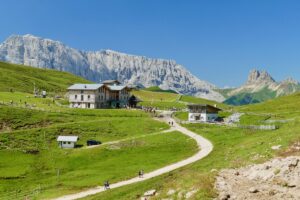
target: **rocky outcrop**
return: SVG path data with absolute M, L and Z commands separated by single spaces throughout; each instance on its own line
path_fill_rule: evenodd
M 215 185 L 216 190 L 220 193 L 218 199 L 238 200 L 241 199 L 262 200 L 260 199 L 268 200 L 291 199 L 300 199 L 300 176 L 299 178 L 300 170 L 300 157 L 292 156 L 294 157 L 282 158 L 277 158 L 262 164 L 254 165 L 247 167 L 239 169 L 230 169 L 221 171 L 218 176 Z
M 300 90 L 300 85 L 298 81 L 293 79 L 294 78 L 289 78 L 283 81 L 278 84 L 276 90 L 277 92 L 277 96 L 282 96 L 287 94 L 291 94 L 296 92 Z
M 249 73 L 247 82 L 242 86 L 236 89 L 232 90 L 229 94 L 231 96 L 244 92 L 251 93 L 257 92 L 263 89 L 267 88 L 273 91 L 274 90 L 276 90 L 277 84 L 275 80 L 265 71 L 264 71 L 253 70 Z
M 96 82 L 108 79 L 117 79 L 127 84 L 139 85 L 145 87 L 158 86 L 163 89 L 170 89 L 183 94 L 192 95 L 212 100 L 223 101 L 224 97 L 219 93 L 215 91 L 215 86 L 205 81 L 199 79 L 193 75 L 181 65 L 172 60 L 154 59 L 141 56 L 130 55 L 109 50 L 90 52 L 82 51 L 68 47 L 60 42 L 41 38 L 30 35 L 21 36 L 15 35 L 10 37 L 0 45 L 0 60 L 13 63 L 27 65 L 42 68 L 48 68 L 70 72 Z
M 274 84 L 275 82 L 275 80 L 267 73 L 269 72 L 264 71 L 252 70 L 249 74 L 248 79 L 246 85 L 267 85 Z
M 241 105 L 254 103 L 258 103 L 263 101 L 281 96 L 288 95 L 300 91 L 300 86 L 299 82 L 289 78 L 281 82 L 276 82 L 271 76 L 268 72 L 264 71 L 252 70 L 249 74 L 248 79 L 245 84 L 238 88 L 230 90 L 226 94 L 227 98 L 225 103 L 233 105 Z
M 287 95 L 295 92 L 299 90 L 300 88 L 299 82 L 291 78 L 289 78 L 281 82 L 276 82 L 269 73 L 265 71 L 253 70 L 249 73 L 246 83 L 242 86 L 236 89 L 232 90 L 229 94 L 229 96 L 238 95 L 236 94 L 243 93 L 252 93 L 259 92 L 262 90 L 268 90 L 272 92 L 275 92 L 277 97 L 278 96 Z

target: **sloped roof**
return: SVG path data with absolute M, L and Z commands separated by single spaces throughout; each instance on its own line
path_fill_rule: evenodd
M 120 84 L 121 83 L 117 80 L 106 80 L 101 83 L 106 84 L 111 84 L 116 83 Z
M 71 142 L 77 142 L 79 137 L 77 136 L 58 136 L 57 140 L 58 142 L 62 141 Z
M 107 85 L 108 88 L 112 91 L 119 91 L 127 87 L 128 86 L 120 85 Z
M 220 111 L 223 110 L 219 108 L 208 104 L 189 104 L 187 105 L 189 109 L 197 107 L 195 108 L 210 108 L 217 111 Z
M 71 86 L 67 89 L 70 90 L 96 90 L 103 86 L 103 84 L 75 84 Z

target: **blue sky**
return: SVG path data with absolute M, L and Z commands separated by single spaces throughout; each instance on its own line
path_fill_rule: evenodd
M 227 86 L 237 86 L 244 83 L 250 69 L 264 69 L 270 72 L 276 80 L 282 80 L 290 75 L 300 81 L 300 1 L 287 0 L 201 0 L 108 0 L 7 0 L 0 0 L 0 22 L 1 26 L 0 41 L 4 41 L 10 34 L 25 34 L 29 33 L 35 35 L 61 41 L 69 46 L 84 50 L 91 50 L 110 49 L 127 53 L 141 55 L 156 58 L 163 58 L 175 60 L 201 79 L 209 81 L 220 87 Z

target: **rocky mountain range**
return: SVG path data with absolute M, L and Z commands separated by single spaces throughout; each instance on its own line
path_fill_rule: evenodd
M 300 86 L 299 82 L 291 78 L 285 80 L 280 82 L 275 81 L 269 73 L 265 71 L 253 70 L 248 74 L 248 79 L 245 84 L 238 88 L 230 90 L 226 94 L 229 98 L 225 102 L 230 104 L 237 105 L 262 102 L 263 101 L 281 96 L 291 94 L 295 92 L 300 91 Z
M 11 63 L 20 64 L 42 68 L 47 68 L 69 72 L 95 82 L 98 82 L 109 79 L 117 79 L 126 84 L 139 85 L 144 87 L 157 86 L 163 89 L 173 90 L 181 94 L 192 95 L 208 99 L 219 101 L 223 101 L 224 97 L 219 92 L 215 91 L 216 87 L 212 84 L 205 81 L 200 80 L 181 65 L 172 60 L 156 59 L 149 58 L 142 56 L 130 55 L 109 50 L 104 50 L 92 52 L 90 51 L 81 51 L 67 46 L 60 42 L 42 38 L 31 35 L 12 35 L 0 45 L 0 60 Z

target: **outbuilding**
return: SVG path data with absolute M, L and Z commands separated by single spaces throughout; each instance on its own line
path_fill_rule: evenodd
M 57 141 L 60 148 L 75 148 L 76 144 L 77 140 L 78 142 L 79 137 L 77 136 L 58 136 Z
M 188 117 L 188 121 L 193 122 L 211 122 L 215 121 L 218 117 L 218 112 L 222 110 L 216 107 L 218 106 L 213 106 L 206 104 L 190 104 L 189 106 L 188 104 L 189 113 Z

